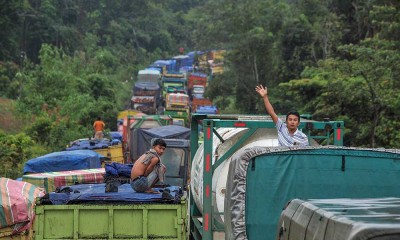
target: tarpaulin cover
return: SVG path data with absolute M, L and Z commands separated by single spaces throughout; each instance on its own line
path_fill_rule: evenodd
M 66 148 L 66 151 L 79 150 L 83 150 L 90 149 L 88 150 L 107 148 L 112 145 L 114 145 L 113 144 L 112 140 L 110 143 L 109 139 L 81 139 L 79 140 L 73 141 L 70 145 L 70 147 Z
M 196 110 L 196 113 L 201 114 L 217 114 L 218 112 L 218 108 L 215 106 L 198 106 Z
M 121 144 L 122 140 L 122 133 L 117 131 L 112 131 L 111 133 L 110 131 L 110 135 L 113 141 L 114 140 L 119 140 Z
M 57 187 L 69 185 L 89 183 L 103 183 L 104 178 L 105 170 L 104 168 L 98 168 L 94 169 L 75 170 L 67 171 L 52 172 L 40 173 L 36 173 L 22 176 L 22 180 L 28 182 L 37 186 L 43 187 L 46 191 L 46 192 L 50 192 L 55 191 Z
M 110 163 L 106 163 L 105 165 L 105 168 L 106 176 L 115 176 L 126 177 L 130 178 L 133 165 L 131 164 L 122 164 L 114 162 Z
M 134 86 L 134 91 L 155 91 L 155 92 L 160 90 L 160 86 L 159 86 L 158 82 L 136 82 Z
M 229 168 L 226 189 L 225 207 L 224 212 L 226 225 L 226 233 L 229 239 L 274 239 L 280 214 L 287 201 L 296 198 L 308 199 L 315 198 L 327 199 L 332 198 L 371 198 L 400 197 L 400 150 L 369 149 L 338 147 L 328 147 L 270 147 L 254 147 L 239 151 L 233 155 Z
M 156 194 L 152 193 L 139 193 L 135 192 L 129 184 L 123 184 L 118 187 L 118 192 L 105 192 L 105 184 L 83 184 L 79 185 L 75 185 L 63 188 L 61 188 L 60 192 L 53 192 L 49 194 L 49 201 L 54 205 L 70 204 L 74 203 L 89 202 L 154 202 L 160 202 L 164 201 L 161 191 L 169 191 L 174 201 L 179 202 L 182 194 L 180 187 L 174 186 L 168 187 L 164 189 L 156 188 L 153 189 L 157 190 L 161 192 Z
M 296 240 L 315 239 L 328 240 L 341 239 L 352 240 L 361 239 L 365 240 L 390 239 L 400 239 L 400 220 L 399 216 L 400 210 L 400 198 L 374 198 L 352 199 L 342 199 L 314 199 L 306 201 L 298 199 L 294 199 L 285 207 L 278 224 L 277 234 L 281 240 Z
M 69 151 L 55 152 L 42 156 L 29 160 L 25 165 L 23 171 L 24 175 L 28 173 L 36 173 L 51 172 L 62 171 L 75 170 L 86 169 L 101 168 L 101 159 L 103 156 L 94 151 L 90 150 L 75 150 Z
M 31 227 L 34 216 L 34 210 L 35 198 L 43 196 L 44 194 L 41 189 L 29 183 L 0 177 L 0 201 L 1 205 L 0 212 L 0 229 L 7 227 L 13 226 L 13 230 L 14 230 L 12 234 L 16 234 L 25 231 Z
M 131 129 L 131 133 L 133 137 L 134 141 L 130 141 L 131 156 L 134 160 L 138 159 L 140 156 L 151 148 L 151 139 L 155 138 L 172 139 L 184 139 L 189 140 L 190 136 L 190 129 L 180 126 L 172 125 L 163 126 L 154 128 L 146 129 Z
M 175 93 L 171 93 L 167 95 L 167 99 L 170 104 L 177 104 L 175 103 L 188 104 L 189 102 L 189 96 L 187 94 Z

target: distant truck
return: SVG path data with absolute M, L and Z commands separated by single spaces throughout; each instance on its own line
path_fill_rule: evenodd
M 193 86 L 189 91 L 190 95 L 190 99 L 193 100 L 195 98 L 204 98 L 205 88 L 205 86 L 201 85 L 193 85 Z
M 193 98 L 191 104 L 191 112 L 195 113 L 197 111 L 197 107 L 200 106 L 211 106 L 213 105 L 211 101 L 207 98 Z
M 138 79 L 134 86 L 133 93 L 131 100 L 131 108 L 142 112 L 148 114 L 157 114 L 158 108 L 161 104 L 161 98 L 160 93 L 161 89 L 160 85 L 161 81 L 161 75 L 160 71 L 156 70 L 146 69 L 148 70 L 143 70 L 139 71 L 138 75 Z
M 187 81 L 184 74 L 180 73 L 173 74 L 169 73 L 166 73 L 162 78 L 162 97 L 164 98 L 164 102 L 165 102 L 165 98 L 167 94 L 167 93 L 182 92 L 186 92 L 187 90 Z
M 192 88 L 196 85 L 200 85 L 206 87 L 207 83 L 208 75 L 203 73 L 197 72 L 193 72 L 195 73 L 191 73 L 188 77 L 188 89 L 194 89 Z
M 189 97 L 187 94 L 181 93 L 167 93 L 165 102 L 166 101 L 164 114 L 167 115 L 171 116 L 173 120 L 173 125 L 178 125 L 188 127 L 189 125 L 190 106 L 189 105 Z

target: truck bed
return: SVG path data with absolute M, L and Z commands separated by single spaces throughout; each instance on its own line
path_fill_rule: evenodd
M 118 192 L 104 193 L 104 184 L 92 184 L 88 187 L 83 185 L 70 186 L 61 190 L 61 192 L 49 194 L 49 199 L 38 201 L 35 208 L 36 218 L 34 224 L 34 238 L 39 240 L 46 239 L 127 239 L 186 239 L 187 200 L 185 192 L 174 192 L 180 187 L 170 187 L 173 200 L 168 200 L 162 197 L 162 194 L 153 194 L 137 193 L 132 190 L 128 184 L 119 185 Z

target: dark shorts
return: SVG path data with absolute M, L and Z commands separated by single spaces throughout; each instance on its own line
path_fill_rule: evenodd
M 136 191 L 137 192 L 144 192 L 149 189 L 148 182 L 148 181 L 147 177 L 143 176 L 140 176 L 130 182 L 132 189 Z

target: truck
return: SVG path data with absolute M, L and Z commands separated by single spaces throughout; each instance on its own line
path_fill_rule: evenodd
M 138 79 L 134 86 L 133 93 L 131 100 L 131 108 L 142 112 L 148 114 L 157 114 L 158 109 L 161 104 L 161 97 L 160 93 L 161 89 L 160 85 L 161 83 L 161 73 L 157 70 L 152 70 L 146 69 L 148 70 L 140 70 L 138 73 Z
M 165 98 L 167 94 L 167 93 L 171 93 L 179 91 L 180 92 L 187 92 L 187 82 L 185 77 L 184 74 L 180 73 L 166 73 L 162 78 L 162 96 L 164 100 L 164 105 L 165 103 Z
M 193 88 L 194 85 L 201 85 L 205 87 L 207 84 L 208 75 L 200 72 L 192 72 L 194 73 L 190 73 L 190 75 L 188 77 L 188 87 L 189 89 Z
M 224 222 L 224 201 L 230 197 L 225 193 L 228 191 L 227 184 L 227 178 L 232 157 L 237 153 L 248 147 L 258 144 L 264 146 L 278 146 L 277 134 L 274 123 L 270 117 L 254 115 L 250 116 L 242 115 L 222 115 L 192 114 L 191 127 L 191 183 L 189 215 L 190 213 L 189 232 L 192 239 L 224 239 L 225 235 L 225 230 L 224 226 L 230 223 L 229 221 Z M 302 119 L 299 129 L 306 133 L 309 138 L 310 144 L 315 146 L 321 143 L 339 145 L 343 145 L 343 135 L 344 123 L 340 121 L 317 122 L 309 120 Z M 197 144 L 201 135 L 205 137 L 202 145 Z M 199 126 L 202 126 L 202 134 L 199 133 Z
M 197 107 L 200 106 L 211 106 L 213 105 L 211 101 L 210 99 L 209 101 L 209 99 L 202 96 L 201 97 L 201 98 L 194 97 L 191 102 L 191 112 L 195 113 L 197 111 Z
M 168 93 L 166 96 L 166 101 L 164 114 L 171 116 L 173 120 L 173 125 L 178 125 L 188 127 L 189 125 L 189 115 L 190 111 L 189 106 L 189 97 L 187 94 L 181 93 Z
M 168 191 L 170 198 L 165 198 L 164 193 L 154 194 L 135 193 L 129 184 L 121 184 L 118 188 L 118 192 L 104 192 L 105 184 L 76 185 L 64 187 L 58 192 L 49 193 L 46 198 L 38 198 L 35 205 L 34 239 L 44 240 L 55 239 L 158 239 L 187 240 L 187 216 L 188 201 L 187 187 L 190 151 L 188 138 L 190 130 L 186 131 L 185 139 L 169 139 L 168 135 L 174 137 L 172 132 L 159 130 L 151 132 L 141 129 L 144 134 L 136 141 L 149 146 L 152 137 L 164 137 L 168 147 L 161 157 L 161 161 L 168 167 L 165 183 L 171 186 L 166 185 L 162 188 L 155 187 L 164 192 Z
M 208 60 L 210 64 L 211 71 L 211 75 L 222 74 L 224 71 L 224 57 L 226 54 L 226 50 L 213 50 L 209 52 L 208 53 Z
M 196 98 L 202 98 L 202 97 L 204 94 L 207 83 L 208 76 L 206 74 L 198 72 L 193 72 L 195 73 L 190 73 L 190 75 L 188 77 L 188 91 L 191 99 Z M 198 91 L 202 89 L 202 93 Z
M 294 198 L 311 199 L 323 199 L 356 198 L 361 199 L 399 197 L 400 191 L 398 187 L 400 162 L 400 151 L 396 149 L 374 149 L 350 147 L 343 147 L 344 122 L 340 121 L 317 121 L 302 119 L 299 128 L 308 136 L 311 146 L 278 147 L 276 130 L 271 118 L 262 116 L 208 115 L 192 114 L 191 148 L 192 152 L 189 219 L 190 233 L 192 239 L 280 239 L 277 229 L 284 226 L 283 230 L 293 226 L 279 222 L 280 215 L 287 202 Z M 198 124 L 192 124 L 201 121 L 203 126 L 204 142 L 201 146 L 197 145 L 198 133 Z M 301 239 L 301 234 L 292 239 Z M 328 239 L 347 239 L 338 237 Z M 305 227 L 309 223 L 302 222 Z M 310 233 L 305 229 L 302 233 Z M 311 216 L 306 213 L 302 216 Z
M 152 128 L 168 125 L 172 125 L 172 117 L 167 115 L 135 115 L 133 116 L 126 116 L 123 122 L 122 147 L 124 159 L 124 163 L 131 163 L 134 161 L 130 157 L 130 147 L 134 139 L 132 138 L 131 134 L 134 129 L 141 128 L 147 129 Z

